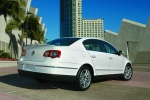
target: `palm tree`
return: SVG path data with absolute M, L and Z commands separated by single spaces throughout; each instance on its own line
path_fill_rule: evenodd
M 30 15 L 28 18 L 27 20 L 27 18 L 26 16 L 26 19 L 24 21 L 20 22 L 14 21 L 16 20 L 10 20 L 7 25 L 5 30 L 7 34 L 8 32 L 9 34 L 9 31 L 16 29 L 18 29 L 22 31 L 21 34 L 22 32 L 21 36 L 18 37 L 20 37 L 20 41 L 19 42 L 22 48 L 24 45 L 23 38 L 25 38 L 26 28 L 27 21 L 28 20 L 28 37 L 31 39 L 31 43 L 32 45 L 32 41 L 35 40 L 36 40 L 40 43 L 42 41 L 44 41 L 44 33 L 45 32 L 41 31 L 41 26 L 38 21 L 37 17 L 33 16 L 35 15 Z
M 24 10 L 25 4 L 26 6 L 25 0 L 0 0 L 0 16 L 3 15 L 4 15 L 4 18 L 7 23 L 7 16 L 11 17 L 15 20 L 19 22 L 24 18 L 25 12 L 25 8 Z
M 31 40 L 31 45 L 33 40 L 38 40 L 36 41 L 40 42 L 44 40 L 44 36 L 43 31 L 41 31 L 42 28 L 40 23 L 38 21 L 37 17 L 33 15 L 31 15 L 30 17 L 29 15 L 28 22 L 28 35 Z
M 0 16 L 3 15 L 6 22 L 7 22 L 7 16 L 9 16 L 9 18 L 15 20 L 17 22 L 21 22 L 25 17 L 25 9 L 24 9 L 26 4 L 25 1 L 26 0 L 0 0 Z M 16 56 L 18 53 L 17 54 L 18 50 L 17 44 L 18 46 L 16 39 L 17 38 L 13 35 L 11 30 L 10 30 L 6 32 L 10 38 L 9 44 L 9 48 L 10 46 L 14 51 L 15 57 L 16 59 Z
M 23 7 L 27 4 L 25 4 L 25 0 L 0 0 L 0 15 L 4 15 L 5 20 L 7 23 L 7 16 L 11 17 L 11 19 L 7 25 L 5 30 L 8 35 L 12 34 L 11 30 L 18 29 L 22 31 L 21 34 L 20 36 L 19 34 L 19 42 L 22 48 L 24 43 L 23 40 L 23 39 L 25 35 L 26 30 L 27 16 L 25 18 L 25 7 Z M 31 15 L 30 17 L 29 15 L 28 22 L 28 34 L 29 34 L 28 36 L 31 40 L 31 44 L 32 42 L 32 40 L 38 40 L 38 34 L 41 26 L 40 25 L 38 22 L 37 18 L 33 15 Z
M 37 40 L 39 43 L 40 44 L 44 43 L 45 39 L 44 41 L 44 34 L 45 34 L 43 30 L 39 30 L 39 32 L 37 34 Z
M 10 34 L 11 31 L 16 29 L 21 30 L 21 34 L 22 35 L 18 34 L 19 38 L 18 42 L 23 50 L 24 44 L 23 38 L 25 37 L 25 29 L 26 27 L 24 22 L 18 22 L 12 19 L 11 21 L 10 19 L 5 29 L 5 31 L 10 37 L 11 32 Z
M 45 44 L 49 41 L 46 37 L 43 42 Z
M 14 52 L 15 59 L 18 55 L 18 45 L 17 40 L 14 34 L 13 35 L 11 30 L 9 33 L 7 33 L 10 38 L 9 45 L 9 47 L 11 51 L 11 58 L 12 56 L 12 52 Z

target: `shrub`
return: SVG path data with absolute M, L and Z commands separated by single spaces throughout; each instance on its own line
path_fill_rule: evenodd
M 10 54 L 5 52 L 2 50 L 0 50 L 0 60 L 5 60 L 6 58 L 7 62 L 10 58 L 11 60 L 11 58 Z
M 4 52 L 4 50 L 0 50 L 0 54 Z
M 11 58 L 9 53 L 4 53 L 6 52 L 0 54 L 1 59 L 2 58 Z
M 17 61 L 17 59 L 13 58 L 11 58 L 10 54 L 5 52 L 2 50 L 0 50 L 0 61 Z

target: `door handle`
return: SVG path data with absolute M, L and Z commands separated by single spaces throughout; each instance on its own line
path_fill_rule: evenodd
M 96 56 L 94 55 L 90 56 L 93 58 L 96 58 Z

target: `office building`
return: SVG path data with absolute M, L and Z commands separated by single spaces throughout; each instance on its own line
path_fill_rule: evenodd
M 82 0 L 60 0 L 60 37 L 93 37 L 102 38 L 103 40 L 104 36 L 104 28 L 103 19 L 99 18 L 100 19 L 86 19 L 82 18 Z
M 92 20 L 88 19 L 90 20 L 85 19 L 87 20 L 83 19 L 83 23 L 82 32 L 83 32 L 82 34 L 79 29 L 78 32 L 79 30 L 78 34 L 79 32 L 78 37 L 90 37 L 103 38 L 104 36 L 103 21 L 103 19 L 98 19 Z

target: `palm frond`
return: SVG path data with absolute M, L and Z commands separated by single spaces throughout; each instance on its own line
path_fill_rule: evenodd
M 26 7 L 26 3 L 25 0 L 17 0 L 19 3 L 19 5 L 24 7 L 25 5 Z
M 4 15 L 4 18 L 6 22 L 7 20 L 7 16 L 11 17 L 17 21 L 21 22 L 20 21 L 25 17 L 22 16 L 25 16 L 25 8 L 24 11 L 22 6 L 23 5 L 25 4 L 23 2 L 26 2 L 23 0 L 1 0 L 0 3 L 0 15 Z M 23 3 L 22 5 L 21 2 L 22 3 Z
M 7 33 L 12 30 L 17 29 L 18 29 L 19 23 L 18 22 L 14 20 L 10 20 L 6 26 L 5 31 Z

